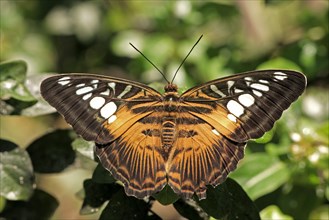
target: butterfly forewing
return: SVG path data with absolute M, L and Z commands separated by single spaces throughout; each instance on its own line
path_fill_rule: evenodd
M 161 100 L 161 94 L 151 88 L 144 85 L 126 80 L 109 77 L 84 74 L 62 74 L 48 78 L 41 83 L 41 95 L 64 116 L 66 121 L 73 127 L 75 131 L 85 139 L 89 141 L 94 141 L 101 144 L 109 143 L 121 135 L 129 127 L 141 118 L 145 117 L 153 111 L 152 106 Z M 131 111 L 139 111 L 139 114 L 132 114 Z M 144 108 L 145 104 L 148 107 Z
M 122 79 L 84 74 L 71 74 L 54 76 L 47 79 L 41 84 L 41 92 L 44 98 L 61 113 L 78 134 L 87 140 L 96 141 L 95 151 L 104 167 L 110 171 L 115 178 L 123 182 L 127 194 L 140 198 L 149 196 L 159 191 L 168 183 L 175 192 L 185 198 L 191 198 L 195 192 L 200 199 L 206 198 L 206 185 L 215 186 L 223 182 L 229 173 L 235 169 L 239 160 L 243 158 L 245 144 L 249 139 L 261 137 L 265 132 L 271 129 L 275 121 L 279 119 L 285 109 L 302 94 L 306 85 L 305 75 L 297 72 L 281 70 L 266 70 L 249 72 L 211 81 L 202 85 L 190 89 L 179 96 L 174 86 L 168 84 L 166 92 L 162 95 L 153 89 L 143 84 Z
M 213 126 L 218 131 L 232 140 L 238 142 L 244 142 L 253 138 L 258 138 L 273 127 L 274 122 L 280 118 L 284 110 L 301 95 L 305 88 L 306 84 L 306 79 L 304 75 L 295 71 L 269 70 L 249 72 L 211 81 L 198 87 L 195 87 L 185 92 L 182 96 L 183 101 L 186 105 L 195 106 L 203 106 L 209 109 L 207 112 L 200 111 L 191 114 L 203 119 Z

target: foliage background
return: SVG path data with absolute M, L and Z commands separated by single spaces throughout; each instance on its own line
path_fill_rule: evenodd
M 201 34 L 205 35 L 184 65 L 175 81 L 183 90 L 203 82 L 230 74 L 262 68 L 286 68 L 304 72 L 308 79 L 308 87 L 303 97 L 286 112 L 275 128 L 261 139 L 248 144 L 245 158 L 231 177 L 241 185 L 260 210 L 262 218 L 272 218 L 274 214 L 299 219 L 328 219 L 329 178 L 328 163 L 329 108 L 328 77 L 328 0 L 292 1 L 257 0 L 241 1 L 121 1 L 96 0 L 88 1 L 13 1 L 1 0 L 0 5 L 0 41 L 0 61 L 23 60 L 28 63 L 27 78 L 23 80 L 31 95 L 37 98 L 37 104 L 25 94 L 25 99 L 15 93 L 8 92 L 1 83 L 2 112 L 0 129 L 2 138 L 15 143 L 22 149 L 30 148 L 30 156 L 32 151 L 31 143 L 46 133 L 58 128 L 68 128 L 65 122 L 56 114 L 48 114 L 53 111 L 40 101 L 38 90 L 38 84 L 46 72 L 83 72 L 105 74 L 136 80 L 158 88 L 163 87 L 158 83 L 164 81 L 161 76 L 151 65 L 129 46 L 130 41 L 167 74 L 169 79 L 193 44 Z M 78 215 L 82 201 L 74 194 L 81 190 L 84 179 L 90 178 L 96 164 L 78 155 L 74 163 L 61 172 L 48 173 L 38 170 L 34 163 L 35 183 L 38 189 L 46 192 L 59 202 L 59 207 L 54 209 L 53 219 L 97 218 L 98 214 L 84 216 Z M 167 218 L 178 218 L 172 206 L 164 208 L 157 202 L 153 208 L 160 216 L 171 213 Z M 36 105 L 28 110 L 25 105 L 12 104 L 18 111 L 11 111 L 4 103 L 14 96 L 18 101 Z M 1 192 L 0 213 L 11 200 Z M 8 144 L 1 142 L 2 147 Z

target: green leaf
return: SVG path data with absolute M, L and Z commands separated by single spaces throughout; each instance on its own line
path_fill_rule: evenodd
M 301 68 L 293 62 L 289 60 L 282 57 L 277 57 L 279 58 L 272 59 L 268 61 L 263 63 L 257 67 L 258 70 L 273 69 L 285 69 L 299 71 L 301 72 Z
M 0 80 L 1 82 L 9 79 L 12 79 L 19 83 L 23 83 L 25 80 L 27 69 L 27 65 L 25 61 L 21 60 L 16 60 L 18 61 L 13 61 L 0 63 Z
M 24 219 L 29 220 L 38 219 L 42 220 L 43 219 L 51 219 L 52 216 L 57 208 L 59 204 L 57 200 L 52 196 L 42 190 L 36 189 L 33 194 L 31 198 L 27 201 L 8 201 L 4 210 L 0 215 L 0 219 Z
M 75 153 L 71 146 L 72 138 L 70 135 L 71 130 L 58 130 L 47 134 L 36 140 L 28 146 L 27 150 L 31 158 L 33 166 L 36 172 L 45 173 L 56 173 L 62 171 L 74 162 L 75 158 Z
M 26 75 L 27 65 L 24 61 L 13 61 L 11 62 L 1 63 L 0 66 L 0 81 L 1 99 L 8 99 L 11 97 L 18 100 L 28 102 L 35 101 L 35 99 L 31 94 L 24 84 L 25 79 Z
M 293 220 L 293 218 L 291 216 L 283 214 L 281 210 L 277 206 L 273 205 L 271 205 L 262 210 L 260 213 L 262 219 L 280 219 L 289 220 Z
M 323 205 L 322 205 L 314 209 L 310 215 L 310 218 L 308 219 L 329 219 L 329 205 L 327 204 Z
M 99 163 L 94 171 L 92 176 L 92 180 L 97 183 L 113 183 L 117 180 L 111 175 L 111 173 L 107 170 Z
M 264 153 L 254 153 L 243 159 L 239 165 L 238 169 L 229 176 L 235 179 L 245 189 L 248 194 L 252 199 L 256 199 L 263 195 L 273 191 L 283 184 L 289 180 L 290 172 L 286 165 L 275 157 Z
M 244 191 L 239 184 L 229 178 L 226 181 L 215 188 L 211 187 L 208 187 L 207 194 L 207 198 L 198 202 L 201 208 L 209 215 L 215 218 L 220 219 L 249 219 L 251 220 L 260 219 L 257 209 L 253 202 Z
M 185 201 L 181 199 L 180 199 L 174 203 L 173 204 L 174 208 L 184 217 L 190 220 L 202 220 L 205 219 L 201 217 L 202 209 L 200 209 L 200 208 L 194 200 L 189 201 Z
M 81 138 L 76 138 L 72 143 L 72 148 L 80 153 L 84 156 L 92 160 L 94 160 L 94 149 L 95 143 L 90 141 L 87 141 Z
M 168 205 L 173 203 L 179 199 L 179 196 L 175 193 L 174 192 L 169 185 L 166 185 L 159 193 L 152 195 L 155 199 L 163 205 Z
M 91 214 L 97 212 L 102 205 L 113 196 L 113 194 L 120 190 L 122 187 L 117 184 L 103 184 L 94 182 L 92 179 L 86 179 L 83 184 L 84 188 L 85 196 L 83 204 L 80 210 L 80 214 Z
M 309 216 L 314 209 L 323 203 L 323 198 L 318 198 L 316 190 L 313 185 L 296 184 L 284 187 L 282 192 L 278 200 L 278 205 L 283 212 L 284 213 L 292 216 L 296 219 L 310 219 Z
M 16 146 L 13 150 L 14 143 L 1 139 L 0 142 L 1 149 L 0 156 L 0 171 L 1 175 L 0 182 L 0 196 L 2 196 L 9 200 L 28 200 L 31 196 L 33 192 L 34 178 L 33 172 L 33 168 L 29 156 L 26 151 Z
M 143 200 L 138 199 L 134 197 L 128 196 L 125 193 L 122 187 L 121 187 L 119 191 L 115 193 L 103 211 L 99 219 L 102 220 L 119 220 L 124 219 L 135 220 L 146 219 L 144 220 L 153 219 L 161 219 L 156 215 L 150 211 L 150 204 L 147 203 Z M 154 214 L 150 216 L 150 213 Z

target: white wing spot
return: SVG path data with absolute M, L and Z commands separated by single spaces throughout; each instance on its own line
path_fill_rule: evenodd
M 236 122 L 236 117 L 234 115 L 230 114 L 228 114 L 227 117 L 228 119 L 234 122 Z
M 227 80 L 228 90 L 228 92 L 233 85 L 234 85 L 234 81 L 229 80 L 228 82 Z
M 248 87 L 251 83 L 251 81 L 252 81 L 254 80 L 250 77 L 244 77 L 245 81 Z
M 274 78 L 275 78 L 282 81 L 283 80 L 289 77 L 286 76 L 288 75 L 282 72 L 274 72 L 274 76 L 275 74 Z
M 260 84 L 261 83 L 269 84 L 269 81 L 265 80 L 261 80 L 263 79 L 259 80 Z
M 278 75 L 287 76 L 287 74 L 282 72 L 274 72 L 274 75 Z
M 71 77 L 65 76 L 67 77 L 63 77 L 58 80 L 58 84 L 63 85 L 63 86 L 69 84 L 70 82 Z
M 110 102 L 108 103 L 102 107 L 100 111 L 100 115 L 104 118 L 108 118 L 114 114 L 116 112 L 117 108 L 116 104 L 114 102 Z
M 81 83 L 81 84 L 76 85 L 77 88 L 85 86 L 85 83 Z
M 242 115 L 244 112 L 244 107 L 237 102 L 233 100 L 231 100 L 227 103 L 227 107 L 230 113 L 231 113 L 238 117 Z
M 252 95 L 248 94 L 243 94 L 239 96 L 238 99 L 241 104 L 247 107 L 249 107 L 254 104 L 255 100 L 255 99 Z
M 222 97 L 226 97 L 226 95 L 221 91 L 220 91 L 216 85 L 210 85 L 210 89 L 214 92 Z
M 109 83 L 108 82 L 108 86 L 112 88 L 114 91 L 115 89 L 115 85 L 117 85 L 113 82 Z
M 121 92 L 122 93 L 118 95 L 117 98 L 121 98 L 131 90 L 132 86 L 130 85 L 126 86 L 125 89 Z
M 89 86 L 81 88 L 77 90 L 76 89 L 76 94 L 79 95 L 87 93 L 93 90 L 93 88 Z
M 98 83 L 100 81 L 98 80 L 92 80 L 91 83 L 94 84 Z
M 257 83 L 254 83 L 250 85 L 250 87 L 260 90 L 265 91 L 269 91 L 269 86 Z
M 113 116 L 110 116 L 108 120 L 108 124 L 112 123 L 117 119 L 116 115 L 111 115 Z
M 219 136 L 220 135 L 218 131 L 216 129 L 212 129 L 212 131 L 215 135 Z
M 102 107 L 105 103 L 105 99 L 102 97 L 95 97 L 91 99 L 89 103 L 90 107 L 94 109 L 98 109 Z
M 92 95 L 92 93 L 89 93 L 85 95 L 81 98 L 84 100 L 85 100 L 89 99 Z
M 110 94 L 110 90 L 108 88 L 107 90 L 100 93 L 102 95 L 104 95 L 108 96 Z
M 245 91 L 240 89 L 239 89 L 235 88 L 237 89 L 234 89 L 235 94 L 236 93 L 241 93 Z
M 256 96 L 261 97 L 262 95 L 262 93 L 256 90 L 252 90 L 252 91 Z

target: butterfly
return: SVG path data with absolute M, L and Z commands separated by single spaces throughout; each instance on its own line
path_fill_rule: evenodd
M 306 77 L 301 73 L 288 70 L 262 70 L 238 74 L 214 80 L 192 88 L 179 95 L 176 84 L 170 83 L 166 84 L 164 95 L 149 86 L 136 82 L 119 78 L 87 74 L 59 74 L 46 79 L 41 83 L 41 93 L 45 100 L 59 112 L 78 134 L 88 141 L 96 142 L 95 152 L 103 166 L 118 180 L 122 182 L 127 195 L 143 198 L 154 194 L 160 191 L 168 184 L 174 192 L 184 198 L 191 198 L 195 193 L 200 200 L 206 198 L 207 185 L 217 186 L 225 180 L 230 172 L 236 169 L 238 162 L 243 158 L 245 145 L 248 140 L 261 137 L 265 132 L 270 130 L 283 113 L 303 92 L 306 86 Z

